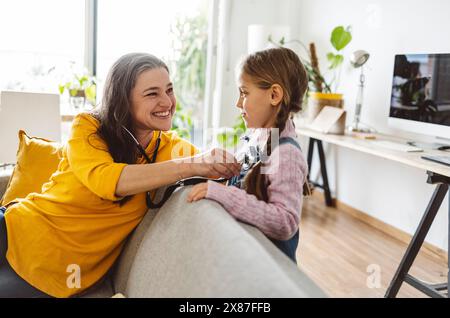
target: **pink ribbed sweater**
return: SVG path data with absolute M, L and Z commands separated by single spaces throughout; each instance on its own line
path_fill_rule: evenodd
M 270 173 L 266 174 L 268 202 L 258 200 L 256 196 L 247 194 L 245 190 L 232 186 L 226 186 L 212 181 L 208 181 L 208 188 L 206 198 L 216 201 L 222 205 L 232 216 L 239 220 L 253 225 L 260 229 L 264 234 L 271 238 L 279 240 L 287 240 L 295 234 L 298 228 L 302 205 L 302 199 L 303 185 L 306 180 L 307 174 L 307 165 L 301 151 L 293 145 L 289 144 L 281 144 L 273 152 L 266 163 Z M 285 129 L 281 132 L 280 137 L 291 137 L 296 138 L 295 128 L 292 120 L 288 120 Z

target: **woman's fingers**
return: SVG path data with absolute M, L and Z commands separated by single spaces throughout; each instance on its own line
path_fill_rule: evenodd
M 240 165 L 238 164 L 232 164 L 217 163 L 209 165 L 211 168 L 210 175 L 219 175 L 219 177 L 230 178 L 234 176 L 239 175 L 240 171 Z
M 202 175 L 204 175 L 205 171 L 201 171 L 203 167 L 208 171 L 206 173 L 209 177 L 217 174 L 221 177 L 229 178 L 235 175 L 239 175 L 240 171 L 240 165 L 234 155 L 221 148 L 215 148 L 207 152 L 206 152 L 199 156 L 194 157 L 194 162 L 205 165 L 199 169 Z
M 234 174 L 232 170 L 224 164 L 214 164 L 213 167 L 214 170 L 223 177 L 227 178 L 227 179 L 232 177 Z
M 240 165 L 238 165 L 238 167 L 234 164 L 223 164 L 224 167 L 228 170 L 230 174 L 230 178 L 236 175 L 239 175 L 240 171 Z
M 239 163 L 233 163 L 231 166 L 232 170 L 234 175 L 239 175 L 241 170 L 241 164 Z
M 215 163 L 224 163 L 231 164 L 236 163 L 238 162 L 234 155 L 227 151 L 223 149 L 219 148 L 213 148 L 210 153 L 213 161 Z

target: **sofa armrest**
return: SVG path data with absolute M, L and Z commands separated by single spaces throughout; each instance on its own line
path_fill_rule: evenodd
M 12 174 L 12 169 L 0 169 L 0 201 L 3 196 L 5 192 L 9 181 Z

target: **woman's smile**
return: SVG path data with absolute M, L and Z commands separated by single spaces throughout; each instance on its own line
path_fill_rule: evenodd
M 151 113 L 152 116 L 157 118 L 158 119 L 167 119 L 171 117 L 172 116 L 172 112 L 169 110 L 165 110 L 167 111 L 163 111 L 155 112 Z

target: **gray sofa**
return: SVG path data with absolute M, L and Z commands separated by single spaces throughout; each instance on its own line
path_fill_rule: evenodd
M 189 187 L 176 191 L 160 210 L 149 210 L 142 222 L 129 237 L 122 253 L 111 272 L 98 284 L 85 293 L 80 297 L 110 297 L 116 293 L 121 293 L 128 297 L 325 297 L 323 291 L 283 254 L 256 228 L 236 221 L 218 203 L 208 200 L 203 200 L 193 203 L 186 203 L 186 196 L 189 191 Z M 2 196 L 10 174 L 0 170 L 0 197 Z M 158 191 L 157 197 L 161 195 L 162 191 Z

